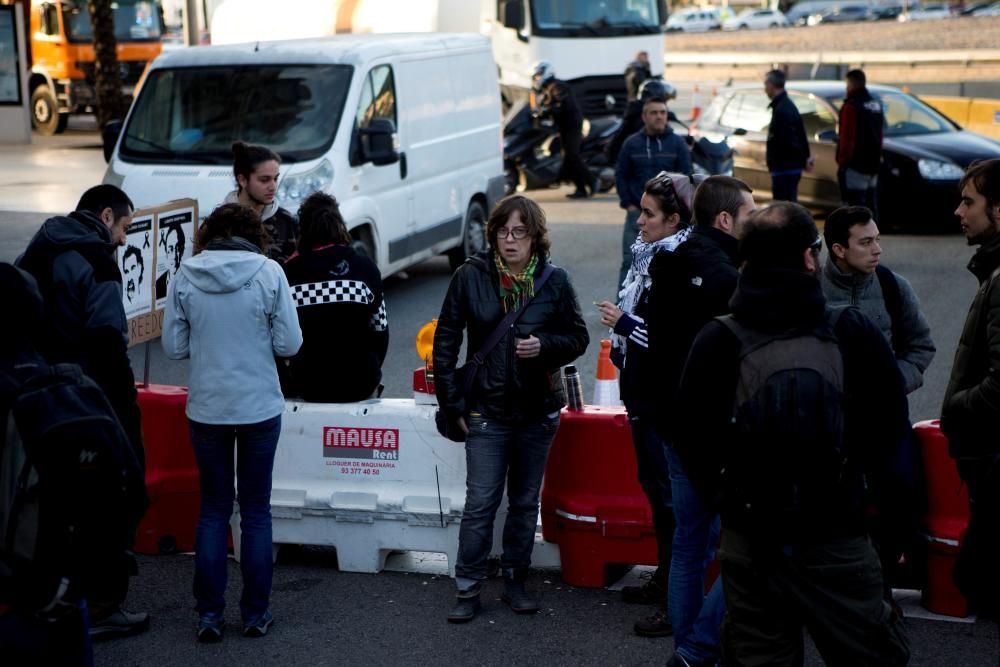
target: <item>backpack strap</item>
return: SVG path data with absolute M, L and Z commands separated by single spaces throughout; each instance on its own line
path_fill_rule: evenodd
M 876 274 L 882 293 L 885 306 L 891 320 L 891 345 L 894 352 L 898 352 L 903 337 L 902 330 L 902 300 L 900 288 L 895 276 L 891 270 L 879 263 L 876 268 Z

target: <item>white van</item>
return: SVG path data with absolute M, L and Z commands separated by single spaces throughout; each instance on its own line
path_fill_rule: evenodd
M 118 185 L 141 207 L 183 197 L 197 198 L 202 219 L 235 187 L 230 146 L 235 139 L 266 146 L 282 156 L 277 202 L 293 213 L 309 193 L 320 190 L 336 196 L 350 232 L 386 276 L 439 253 L 447 253 L 455 266 L 468 254 L 486 247 L 485 222 L 489 210 L 504 191 L 500 95 L 488 38 L 469 34 L 424 34 L 416 35 L 348 35 L 317 39 L 189 48 L 163 54 L 152 63 L 124 124 L 104 134 L 109 163 L 103 182 Z

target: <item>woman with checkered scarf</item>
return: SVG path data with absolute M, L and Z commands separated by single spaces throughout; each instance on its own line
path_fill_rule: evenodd
M 667 444 L 655 429 L 657 385 L 645 321 L 651 284 L 648 267 L 657 253 L 674 251 L 689 236 L 694 185 L 687 175 L 662 172 L 645 183 L 637 224 L 641 232 L 632 247 L 633 260 L 621 290 L 619 305 L 604 301 L 598 305 L 603 324 L 612 327 L 612 360 L 621 369 L 620 380 L 621 396 L 628 411 L 636 456 L 639 481 L 651 505 L 657 542 L 659 566 L 647 583 L 623 588 L 623 597 L 627 602 L 657 604 L 662 607 L 652 615 L 637 622 L 634 627 L 636 633 L 643 636 L 667 636 L 673 631 L 665 612 L 667 585 L 674 524 L 672 511 L 669 472 L 665 452 Z
M 503 600 L 517 613 L 536 613 L 539 608 L 537 599 L 525 590 L 524 583 L 529 568 L 538 513 L 539 493 L 548 452 L 559 422 L 560 409 L 566 404 L 559 370 L 585 352 L 589 338 L 574 289 L 565 270 L 550 265 L 545 215 L 534 201 L 515 194 L 497 203 L 487 222 L 489 250 L 468 259 L 453 276 L 438 319 L 433 348 L 436 391 L 442 413 L 453 431 L 466 432 L 467 490 L 460 531 L 456 569 L 457 599 L 447 618 L 453 623 L 471 621 L 480 610 L 480 593 L 487 576 L 487 560 L 492 548 L 493 522 L 506 485 L 509 505 L 504 531 L 501 567 L 504 578 Z M 509 311 L 520 308 L 518 318 L 493 348 L 485 353 L 468 393 L 456 373 L 464 332 L 468 334 L 466 362 L 479 352 Z

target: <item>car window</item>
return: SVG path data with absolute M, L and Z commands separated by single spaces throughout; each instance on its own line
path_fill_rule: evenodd
M 732 101 L 726 107 L 720 119 L 720 125 L 732 129 L 741 128 L 749 132 L 764 132 L 770 124 L 771 112 L 768 106 L 769 100 L 763 91 L 747 91 L 735 95 Z
M 815 96 L 791 93 L 789 96 L 799 111 L 801 116 L 807 137 L 813 140 L 819 133 L 829 130 L 835 130 L 838 119 L 835 113 L 822 101 Z
M 953 131 L 954 127 L 943 117 L 935 111 L 918 100 L 907 94 L 895 93 L 882 93 L 880 96 L 884 110 L 887 136 L 898 136 L 903 135 Z

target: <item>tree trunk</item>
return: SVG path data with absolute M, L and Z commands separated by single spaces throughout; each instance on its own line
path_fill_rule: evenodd
M 123 99 L 117 54 L 117 42 L 114 31 L 112 0 L 88 0 L 87 5 L 90 16 L 95 54 L 95 88 L 97 103 L 96 114 L 99 127 L 103 128 L 110 121 L 123 119 L 127 109 Z

